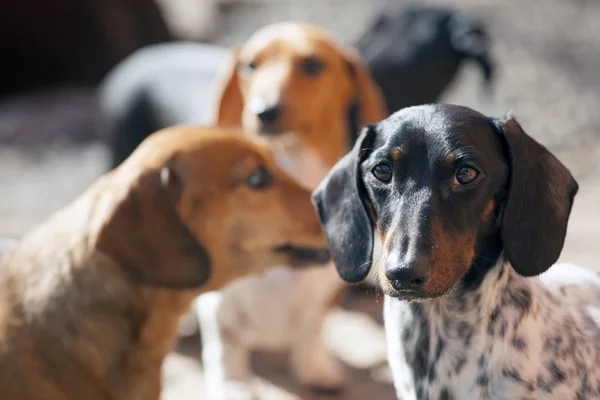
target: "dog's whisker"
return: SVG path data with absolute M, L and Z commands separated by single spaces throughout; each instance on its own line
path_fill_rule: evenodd
M 487 261 L 494 263 L 497 261 L 489 258 L 475 253 L 474 256 L 474 257 L 482 260 Z

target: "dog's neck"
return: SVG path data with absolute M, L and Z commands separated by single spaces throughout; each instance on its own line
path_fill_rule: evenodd
M 24 237 L 9 264 L 11 274 L 19 274 L 18 278 L 10 281 L 10 291 L 14 293 L 13 302 L 21 305 L 21 324 L 12 328 L 16 347 L 30 347 L 34 358 L 42 358 L 47 365 L 56 365 L 61 367 L 44 373 L 69 397 L 76 398 L 84 394 L 91 400 L 102 392 L 102 399 L 159 399 L 162 362 L 176 342 L 179 317 L 187 311 L 196 293 L 162 289 L 132 283 L 112 258 L 94 248 L 93 227 L 97 212 L 87 199 L 73 203 L 67 211 L 58 213 L 40 227 Z M 46 242 L 53 237 L 50 247 Z M 36 251 L 28 254 L 28 248 Z
M 465 365 L 468 359 L 467 354 L 487 354 L 495 343 L 513 340 L 516 328 L 527 318 L 531 316 L 530 310 L 540 307 L 535 295 L 535 286 L 541 284 L 538 278 L 525 278 L 517 274 L 510 265 L 501 258 L 487 273 L 477 286 L 466 289 L 460 286 L 441 298 L 409 302 L 386 297 L 385 302 L 386 328 L 388 332 L 389 360 L 399 364 L 396 369 L 404 369 L 403 374 L 410 378 L 404 383 L 394 382 L 398 389 L 407 399 L 422 396 L 427 382 L 433 379 L 437 382 L 457 382 L 459 373 L 476 373 L 477 365 Z M 398 363 L 399 359 L 404 359 L 404 363 Z M 519 342 L 512 345 L 519 346 Z M 440 377 L 431 377 L 432 374 Z
M 316 188 L 335 164 L 348 150 L 352 144 L 349 138 L 349 123 L 343 118 L 334 118 L 325 115 L 318 127 L 307 128 L 301 132 L 293 132 L 285 133 L 271 141 L 273 146 L 278 164 L 281 168 L 308 188 Z
M 275 159 L 279 167 L 307 188 L 316 188 L 320 181 L 325 177 L 330 166 L 323 158 L 319 152 L 308 147 L 300 142 L 301 139 L 294 137 L 284 139 L 286 143 L 278 143 L 275 147 Z
M 459 283 L 446 295 L 438 298 L 412 303 L 413 309 L 422 311 L 424 316 L 427 315 L 431 318 L 442 319 L 459 319 L 475 326 L 479 325 L 478 321 L 486 320 L 495 310 L 509 306 L 522 309 L 527 312 L 531 306 L 532 296 L 530 286 L 535 279 L 529 279 L 521 276 L 501 257 L 494 266 L 489 269 L 486 274 L 476 286 L 465 287 L 464 281 Z

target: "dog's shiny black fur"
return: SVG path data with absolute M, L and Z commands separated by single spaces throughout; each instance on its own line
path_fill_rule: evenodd
M 492 88 L 495 69 L 495 63 L 491 54 L 489 36 L 484 24 L 466 13 L 449 8 L 437 7 L 415 6 L 410 7 L 394 5 L 384 7 L 355 44 L 367 64 L 374 79 L 382 89 L 389 110 L 394 111 L 410 106 L 437 102 L 444 91 L 451 83 L 462 65 L 468 61 L 473 61 L 481 69 L 487 90 Z

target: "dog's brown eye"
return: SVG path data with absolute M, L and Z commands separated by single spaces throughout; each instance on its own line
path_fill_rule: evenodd
M 247 179 L 247 185 L 253 189 L 263 189 L 267 188 L 273 184 L 274 180 L 271 174 L 264 167 L 260 166 L 253 171 L 251 175 Z
M 303 61 L 302 65 L 302 69 L 305 74 L 309 76 L 315 76 L 319 74 L 323 70 L 325 66 L 324 62 L 320 59 L 316 57 L 308 57 Z
M 473 168 L 464 166 L 462 167 L 461 167 L 457 170 L 455 179 L 460 185 L 464 185 L 473 182 L 477 177 L 479 173 L 478 171 Z
M 391 180 L 392 176 L 392 170 L 389 164 L 385 163 L 382 163 L 375 166 L 372 171 L 373 175 L 379 180 L 383 182 L 388 182 Z

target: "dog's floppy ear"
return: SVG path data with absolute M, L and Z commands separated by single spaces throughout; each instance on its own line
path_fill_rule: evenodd
M 556 262 L 563 248 L 567 225 L 573 202 L 579 186 L 568 169 L 552 154 L 543 146 L 526 134 L 515 119 L 511 118 L 507 120 L 495 122 L 504 140 L 510 171 L 510 185 L 502 219 L 502 230 L 501 235 L 506 258 L 521 276 L 534 276 L 543 272 Z
M 110 197 L 109 201 L 116 204 L 100 228 L 97 239 L 97 247 L 118 261 L 134 282 L 173 288 L 197 288 L 207 281 L 210 275 L 210 260 L 209 255 L 184 224 L 178 215 L 175 206 L 181 195 L 184 183 L 174 165 L 169 163 L 160 170 L 143 170 L 123 188 L 119 188 L 119 193 Z
M 224 126 L 241 126 L 242 122 L 242 115 L 244 102 L 239 83 L 238 71 L 238 63 L 239 49 L 232 50 L 232 59 L 227 69 L 220 78 L 222 79 L 221 88 L 221 92 L 217 99 L 216 120 L 216 124 Z
M 355 95 L 359 113 L 359 124 L 362 126 L 380 121 L 388 116 L 388 111 L 381 90 L 372 78 L 371 74 L 358 53 L 355 50 L 345 49 L 345 57 L 349 67 L 349 71 L 355 84 L 356 90 Z
M 373 247 L 373 231 L 366 207 L 367 195 L 363 185 L 360 170 L 360 165 L 374 137 L 374 132 L 370 127 L 366 127 L 350 152 L 337 163 L 313 193 L 312 200 L 323 226 L 333 260 L 342 279 L 348 282 L 358 282 L 364 280 L 371 268 Z

